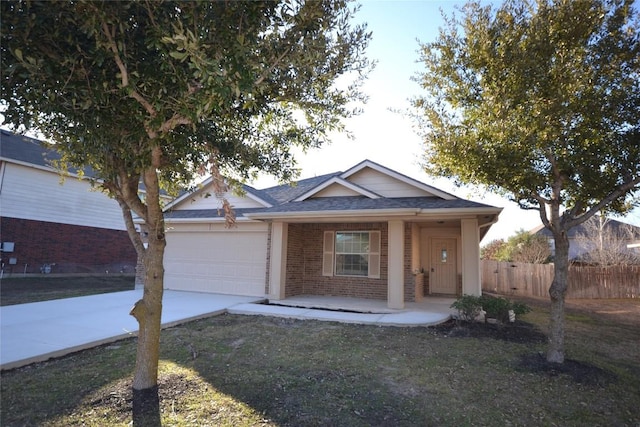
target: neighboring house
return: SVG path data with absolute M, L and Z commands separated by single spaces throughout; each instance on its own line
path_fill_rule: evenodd
M 0 237 L 4 274 L 49 273 L 92 273 L 119 272 L 134 273 L 136 262 L 136 252 L 127 234 L 121 210 L 117 202 L 98 190 L 92 189 L 88 179 L 78 179 L 78 175 L 73 173 L 63 178 L 51 165 L 51 161 L 61 158 L 58 153 L 48 148 L 41 141 L 1 130 L 0 141 Z M 91 171 L 85 171 L 85 175 L 91 175 Z
M 458 198 L 370 161 L 363 161 L 349 170 L 299 181 L 293 186 L 283 185 L 261 190 L 243 186 L 243 196 L 226 194 L 237 216 L 236 226 L 226 228 L 220 200 L 212 196 L 211 180 L 205 181 L 198 192 L 183 195 L 167 206 L 165 213 L 167 243 L 164 261 L 165 273 L 164 284 L 167 289 L 261 296 L 276 300 L 303 294 L 382 299 L 392 308 L 402 308 L 405 302 L 420 300 L 424 294 L 460 295 L 481 293 L 479 242 L 497 218 L 502 209 Z
M 615 264 L 616 259 L 627 260 L 630 254 L 639 254 L 633 250 L 640 241 L 640 228 L 611 218 L 601 218 L 597 214 L 584 223 L 572 228 L 568 233 L 569 243 L 569 261 L 576 263 L 582 263 Z M 533 229 L 530 233 L 541 235 L 547 238 L 553 255 L 555 251 L 554 239 L 550 231 L 541 225 Z M 597 261 L 603 257 L 603 262 Z

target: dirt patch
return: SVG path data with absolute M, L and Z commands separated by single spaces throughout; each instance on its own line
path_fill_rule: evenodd
M 118 382 L 111 387 L 105 388 L 93 394 L 89 399 L 89 405 L 98 411 L 108 411 L 121 420 L 125 420 L 131 417 L 133 393 L 132 390 L 132 379 L 127 379 Z M 170 410 L 175 412 L 176 408 L 173 403 L 180 400 L 183 396 L 196 393 L 207 386 L 201 382 L 194 379 L 190 379 L 181 374 L 171 374 L 165 375 L 161 374 L 158 378 L 159 391 L 159 395 L 161 406 L 164 411 Z

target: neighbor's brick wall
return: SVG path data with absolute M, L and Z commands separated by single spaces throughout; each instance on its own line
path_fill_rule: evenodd
M 287 262 L 287 296 L 297 295 L 293 293 L 333 296 L 345 296 L 386 300 L 387 296 L 388 252 L 388 227 L 386 223 L 352 223 L 330 224 L 289 224 L 289 240 Z M 381 230 L 381 263 L 380 278 L 376 279 L 361 277 L 332 277 L 322 276 L 323 235 L 325 231 L 372 231 Z
M 113 273 L 124 272 L 134 274 L 137 259 L 135 250 L 126 231 L 63 224 L 4 217 L 0 219 L 0 240 L 4 242 L 15 242 L 15 248 L 13 253 L 1 253 L 5 266 L 5 272 L 24 273 L 26 265 L 26 273 L 39 273 L 43 264 L 55 264 L 52 269 L 52 273 L 103 273 L 108 270 Z M 9 266 L 9 258 L 17 258 L 17 265 Z

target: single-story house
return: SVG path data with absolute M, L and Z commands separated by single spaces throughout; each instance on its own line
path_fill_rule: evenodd
M 2 275 L 6 277 L 11 274 L 100 273 L 110 272 L 134 274 L 137 258 L 136 252 L 127 233 L 121 209 L 117 202 L 100 191 L 93 189 L 89 180 L 93 173 L 89 168 L 83 171 L 81 180 L 78 171 L 72 170 L 64 177 L 51 163 L 60 159 L 60 154 L 41 141 L 0 129 L 0 254 L 2 261 Z
M 345 171 L 301 180 L 293 185 L 282 185 L 260 190 L 244 185 L 242 195 L 227 194 L 226 198 L 234 208 L 237 220 L 234 227 L 226 228 L 220 199 L 212 197 L 211 180 L 205 181 L 198 191 L 180 196 L 166 207 L 165 289 L 259 296 L 279 300 L 298 295 L 344 296 L 385 300 L 389 308 L 403 308 L 405 302 L 418 301 L 425 295 L 481 295 L 479 242 L 499 216 L 502 209 L 462 199 L 373 162 L 366 160 Z

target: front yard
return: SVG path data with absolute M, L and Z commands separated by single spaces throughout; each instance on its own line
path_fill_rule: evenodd
M 623 322 L 616 320 L 616 313 L 599 313 L 569 307 L 567 319 L 567 346 L 570 370 L 548 370 L 538 352 L 544 352 L 548 311 L 544 302 L 533 302 L 533 311 L 525 316 L 520 328 L 507 331 L 461 328 L 453 324 L 435 328 L 377 327 L 259 317 L 226 315 L 187 324 L 163 331 L 160 385 L 163 426 L 241 425 L 250 426 L 439 426 L 490 425 L 637 426 L 640 422 L 640 335 L 639 300 L 617 301 L 617 309 L 631 307 Z M 134 338 L 55 360 L 1 373 L 1 426 L 128 425 L 131 419 L 130 381 L 135 353 Z

